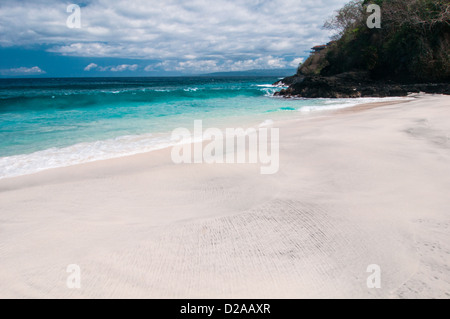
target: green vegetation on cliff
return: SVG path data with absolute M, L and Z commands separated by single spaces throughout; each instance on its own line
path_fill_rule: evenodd
M 325 23 L 325 27 L 336 31 L 335 41 L 324 50 L 311 56 L 299 69 L 298 73 L 302 75 L 315 75 L 330 76 L 346 72 L 357 71 L 368 71 L 372 79 L 387 79 L 405 82 L 450 82 L 450 0 L 354 0 L 337 12 L 336 16 Z M 371 13 L 367 13 L 368 4 L 378 4 L 381 8 L 381 28 L 370 29 L 367 25 L 367 19 Z

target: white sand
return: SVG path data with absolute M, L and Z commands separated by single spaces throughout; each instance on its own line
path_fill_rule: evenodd
M 281 136 L 281 161 L 279 174 L 271 176 L 259 175 L 259 165 L 173 165 L 170 159 L 170 150 L 48 171 L 33 175 L 0 181 L 0 298 L 21 297 L 62 297 L 77 298 L 100 297 L 197 298 L 266 298 L 339 297 L 384 298 L 450 298 L 450 96 L 421 96 L 412 102 L 330 113 L 319 118 L 310 118 L 279 124 Z M 71 290 L 66 287 L 66 266 L 77 263 L 81 268 L 81 290 Z M 382 270 L 382 289 L 368 289 L 366 268 L 371 264 L 378 264 Z

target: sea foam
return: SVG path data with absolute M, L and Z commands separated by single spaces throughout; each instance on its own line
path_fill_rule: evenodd
M 112 139 L 87 143 L 81 143 L 71 146 L 63 148 L 52 148 L 37 152 L 0 158 L 0 179 L 13 177 L 31 174 L 54 168 L 59 168 L 101 160 L 104 160 L 134 155 L 162 149 L 175 145 L 169 135 L 156 137 L 150 134 L 135 136 L 124 136 Z
M 310 105 L 304 105 L 299 108 L 298 107 L 298 111 L 305 113 L 324 111 L 336 110 L 341 109 L 348 108 L 363 104 L 372 103 L 386 102 L 407 100 L 412 98 L 398 97 L 388 97 L 384 98 L 359 98 L 337 99 L 316 99 L 321 102 L 320 104 Z

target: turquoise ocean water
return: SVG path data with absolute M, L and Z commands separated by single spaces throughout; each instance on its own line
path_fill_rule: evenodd
M 279 78 L 273 77 L 249 77 L 229 78 L 186 77 L 182 78 L 107 78 L 65 79 L 0 79 L 0 178 L 11 177 L 33 173 L 50 168 L 67 166 L 80 163 L 141 153 L 169 146 L 173 143 L 170 139 L 171 132 L 178 127 L 192 128 L 194 120 L 203 120 L 208 127 L 245 127 L 243 123 L 259 123 L 272 120 L 302 116 L 316 110 L 324 110 L 345 107 L 368 101 L 367 99 L 351 100 L 306 99 L 290 100 L 273 97 L 273 93 L 282 88 L 271 86 Z

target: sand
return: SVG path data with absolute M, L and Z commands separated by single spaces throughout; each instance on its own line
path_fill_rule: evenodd
M 422 95 L 407 103 L 392 103 L 324 114 L 275 124 L 280 130 L 280 172 L 275 175 L 260 175 L 258 165 L 173 165 L 169 149 L 135 156 L 51 170 L 28 176 L 0 180 L 0 298 L 450 298 L 450 96 Z M 81 270 L 81 289 L 67 288 L 67 265 L 78 264 Z M 373 264 L 381 266 L 381 289 L 369 289 L 367 267 Z

